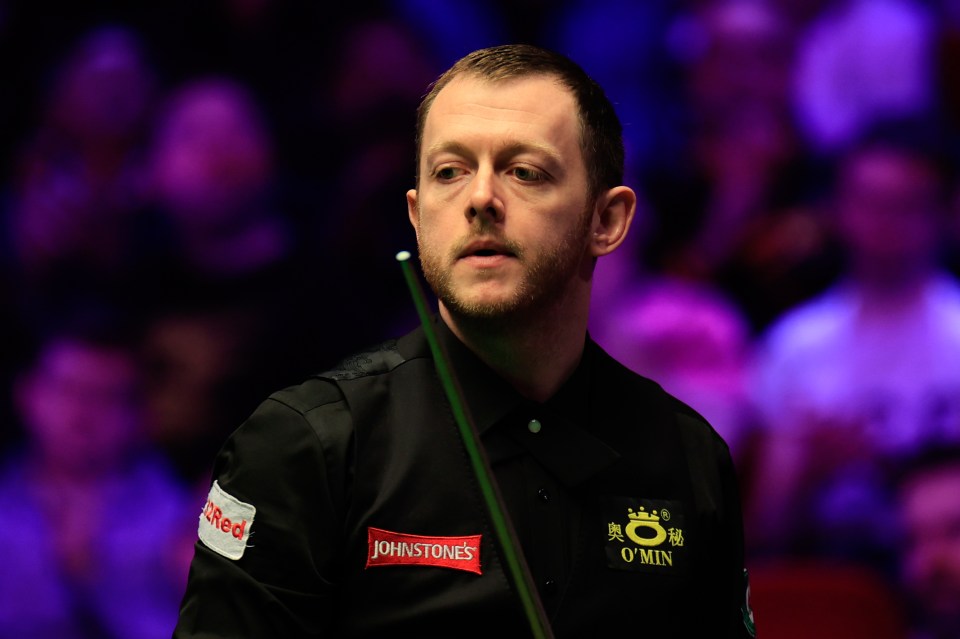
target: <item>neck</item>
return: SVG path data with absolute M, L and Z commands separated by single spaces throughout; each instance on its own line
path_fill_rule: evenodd
M 579 364 L 585 343 L 588 313 L 584 304 L 559 303 L 547 310 L 537 312 L 534 317 L 519 319 L 513 317 L 494 320 L 465 317 L 452 314 L 441 302 L 440 315 L 453 333 L 486 364 L 527 398 L 539 402 L 544 402 L 555 394 Z
M 883 307 L 896 306 L 912 300 L 924 290 L 934 273 L 934 269 L 926 265 L 898 265 L 887 268 L 853 268 L 853 278 L 866 304 L 870 306 Z

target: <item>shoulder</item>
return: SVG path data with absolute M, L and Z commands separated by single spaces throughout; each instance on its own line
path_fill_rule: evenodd
M 766 352 L 772 355 L 789 351 L 803 351 L 836 339 L 850 323 L 855 314 L 858 303 L 853 294 L 846 286 L 838 285 L 819 296 L 787 312 L 775 321 L 761 338 L 761 353 Z
M 408 358 L 400 352 L 400 345 L 399 340 L 388 340 L 368 349 L 353 354 L 343 359 L 331 369 L 322 373 L 317 377 L 338 381 L 344 381 L 391 372 Z
M 399 340 L 387 340 L 375 346 L 352 354 L 344 358 L 332 367 L 307 379 L 300 383 L 275 392 L 268 397 L 258 410 L 271 412 L 287 410 L 305 417 L 317 411 L 332 407 L 345 401 L 341 383 L 391 372 L 408 359 L 407 355 L 401 353 Z
M 345 453 L 353 435 L 354 407 L 348 402 L 346 387 L 392 372 L 409 359 L 419 357 L 421 348 L 412 333 L 398 340 L 390 340 L 347 357 L 328 370 L 312 376 L 300 383 L 275 392 L 265 399 L 232 436 L 228 442 L 228 448 L 239 446 L 248 449 L 283 451 L 296 450 L 309 443 L 329 452 Z
M 272 469 L 286 466 L 296 457 L 324 458 L 334 451 L 345 454 L 352 436 L 352 422 L 344 395 L 334 380 L 315 376 L 300 383 L 274 392 L 261 402 L 253 412 L 228 438 L 218 456 L 218 466 L 230 468 L 241 467 L 252 473 L 269 473 Z
M 658 382 L 635 372 L 611 356 L 595 343 L 591 342 L 590 346 L 596 378 L 606 391 L 630 398 L 632 404 L 649 405 L 654 404 L 665 410 L 672 412 L 686 414 L 705 423 L 707 422 L 692 408 L 666 391 Z
M 342 394 L 334 380 L 316 375 L 300 383 L 272 393 L 257 410 L 288 410 L 299 415 L 304 416 L 316 410 L 343 400 Z
M 327 379 L 315 377 L 271 394 L 252 413 L 225 441 L 215 461 L 212 475 L 222 490 L 243 503 L 256 505 L 257 510 L 277 509 L 277 520 L 283 520 L 282 513 L 291 502 L 311 499 L 317 504 L 325 504 L 329 512 L 342 512 L 348 479 L 354 435 L 353 421 L 348 405 L 336 383 Z
M 710 422 L 692 407 L 661 389 L 668 407 L 674 416 L 674 420 L 688 453 L 693 453 L 712 461 L 719 461 L 725 465 L 730 463 L 732 456 L 727 441 L 718 433 Z
M 668 392 L 657 382 L 631 370 L 594 344 L 597 376 L 602 388 L 601 393 L 614 394 L 622 398 L 616 403 L 627 404 L 646 414 L 660 416 L 659 422 L 667 428 L 678 428 L 702 440 L 703 444 L 726 451 L 726 443 L 705 418 L 693 408 Z

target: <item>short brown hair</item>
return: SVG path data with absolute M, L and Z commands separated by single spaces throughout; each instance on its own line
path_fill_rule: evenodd
M 430 109 L 438 93 L 455 78 L 461 75 L 471 75 L 494 82 L 535 75 L 555 76 L 561 85 L 570 90 L 577 104 L 580 127 L 580 144 L 588 176 L 589 195 L 592 200 L 602 191 L 622 184 L 624 169 L 624 150 L 622 138 L 622 127 L 614 108 L 601 87 L 578 65 L 568 58 L 557 53 L 530 45 L 496 46 L 475 51 L 460 59 L 434 82 L 417 110 L 416 139 L 416 170 L 418 174 L 425 122 Z

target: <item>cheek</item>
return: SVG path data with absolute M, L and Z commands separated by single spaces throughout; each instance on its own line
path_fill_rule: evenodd
M 421 246 L 427 246 L 431 247 L 435 250 L 439 247 L 450 242 L 457 231 L 448 216 L 440 215 L 432 215 L 428 212 L 421 211 L 416 230 L 418 242 Z
M 69 424 L 74 411 L 68 397 L 63 396 L 55 390 L 35 388 L 31 390 L 26 399 L 24 407 L 25 413 L 24 418 L 31 430 L 35 431 L 38 437 L 46 439 L 61 436 L 64 432 L 69 430 Z
M 430 268 L 431 265 L 436 265 L 444 249 L 437 238 L 436 234 L 433 230 L 425 231 L 420 227 L 417 231 L 417 246 L 420 259 L 424 268 Z

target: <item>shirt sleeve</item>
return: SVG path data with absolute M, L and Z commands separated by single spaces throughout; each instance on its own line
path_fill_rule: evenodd
M 712 629 L 712 637 L 736 639 L 748 639 L 756 637 L 752 614 L 749 606 L 747 577 L 745 571 L 744 533 L 739 484 L 729 449 L 719 436 L 697 419 L 681 413 L 679 423 L 690 457 L 689 466 L 694 492 L 700 509 L 717 517 L 716 535 L 712 539 L 710 575 L 705 584 L 703 607 L 703 623 Z
M 344 503 L 351 431 L 349 414 L 335 386 L 317 381 L 329 400 L 306 406 L 296 394 L 272 396 L 227 440 L 214 465 L 214 485 L 199 519 L 199 534 L 174 639 L 249 637 L 329 637 L 335 625 L 333 610 Z
M 756 635 L 753 613 L 750 605 L 748 576 L 746 566 L 743 518 L 739 484 L 734 466 L 728 449 L 724 445 L 718 452 L 723 499 L 726 505 L 724 509 L 726 517 L 724 527 L 727 532 L 726 541 L 727 551 L 724 555 L 729 559 L 724 563 L 722 583 L 726 584 L 721 594 L 726 600 L 725 608 L 728 632 L 727 636 L 734 638 L 753 639 Z

